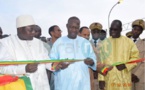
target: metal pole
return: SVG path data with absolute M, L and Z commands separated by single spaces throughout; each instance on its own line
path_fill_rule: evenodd
M 120 2 L 118 2 L 114 5 L 113 6 L 109 12 L 108 17 L 108 32 L 107 33 L 109 34 L 110 22 L 110 16 L 113 9 L 117 4 L 120 4 Z

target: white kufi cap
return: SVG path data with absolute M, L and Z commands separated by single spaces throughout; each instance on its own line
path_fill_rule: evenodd
M 18 16 L 16 20 L 16 27 L 18 28 L 27 26 L 31 25 L 35 25 L 35 23 L 33 17 L 29 15 L 20 15 L 22 16 Z

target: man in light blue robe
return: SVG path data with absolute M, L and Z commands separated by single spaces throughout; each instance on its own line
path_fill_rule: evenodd
M 72 64 L 65 62 L 60 64 L 55 68 L 57 68 L 55 72 L 55 90 L 91 90 L 90 83 L 90 78 L 89 71 L 88 67 L 93 68 L 91 69 L 96 70 L 96 61 L 97 63 L 96 57 L 93 50 L 91 45 L 89 41 L 79 36 L 77 36 L 80 26 L 80 20 L 76 17 L 73 17 L 69 18 L 67 25 L 66 24 L 68 31 L 68 35 L 60 38 L 54 43 L 52 49 L 50 53 L 50 57 L 52 60 L 57 59 L 64 59 L 85 60 L 83 61 L 78 62 L 70 63 Z

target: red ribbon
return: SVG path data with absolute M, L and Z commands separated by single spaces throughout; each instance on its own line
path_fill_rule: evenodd
M 128 64 L 141 62 L 145 60 L 145 58 L 140 58 L 142 59 L 134 60 L 126 63 Z
M 123 64 L 126 64 L 138 63 L 144 61 L 145 61 L 145 58 L 141 58 L 141 59 L 130 61 Z M 109 70 L 109 68 L 108 67 L 104 67 L 101 72 L 105 75 Z M 124 63 L 120 63 L 122 64 Z
M 13 82 L 14 82 L 18 80 L 18 77 L 16 76 L 4 75 L 2 76 L 0 76 L 0 86 L 3 85 Z

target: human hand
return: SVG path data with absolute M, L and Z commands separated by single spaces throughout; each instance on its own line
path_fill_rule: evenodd
M 97 65 L 97 69 L 99 72 L 101 74 L 105 76 L 106 76 L 109 71 L 113 69 L 113 66 L 109 65 L 103 64 L 100 62 L 98 62 Z M 108 69 L 106 70 L 104 71 L 106 72 L 102 72 L 102 69 Z
M 132 74 L 131 79 L 133 83 L 135 83 L 139 82 L 139 79 L 136 75 Z
M 85 64 L 88 65 L 93 66 L 94 65 L 94 61 L 90 58 L 86 58 L 84 61 Z
M 31 73 L 35 72 L 37 70 L 38 64 L 39 63 L 35 63 L 33 64 L 27 64 L 25 68 L 26 72 Z
M 105 81 L 99 81 L 99 88 L 102 90 L 104 90 L 105 86 Z
M 126 68 L 125 64 L 119 64 L 121 65 L 117 65 L 116 68 L 120 71 Z

